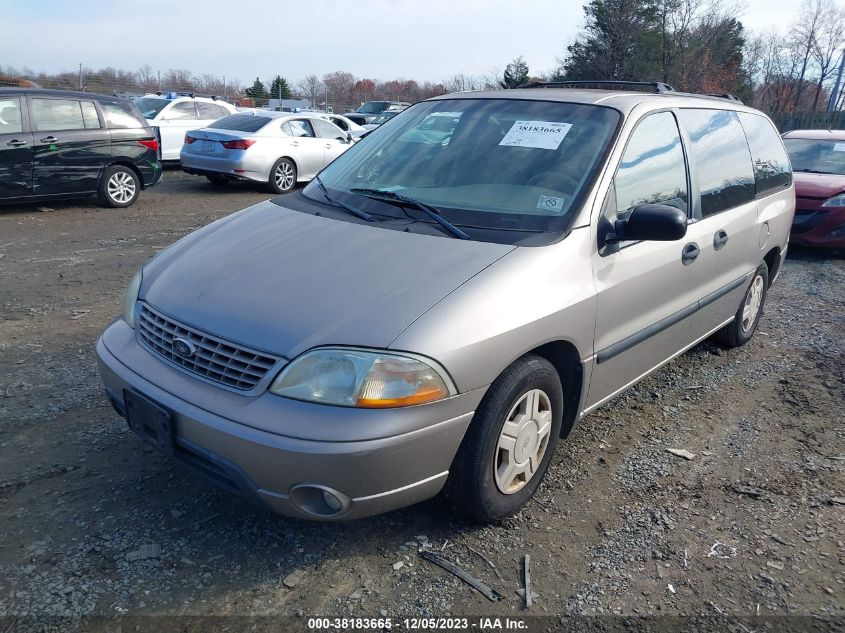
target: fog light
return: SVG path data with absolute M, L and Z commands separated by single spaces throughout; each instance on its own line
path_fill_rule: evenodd
M 339 511 L 342 507 L 342 503 L 337 497 L 327 490 L 323 490 L 322 495 L 323 499 L 326 504 L 331 510 L 335 512 Z

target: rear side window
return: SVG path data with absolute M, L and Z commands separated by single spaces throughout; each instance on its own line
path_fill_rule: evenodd
M 233 114 L 221 118 L 208 126 L 208 128 L 240 131 L 247 132 L 255 132 L 261 129 L 271 121 L 271 118 L 262 116 L 255 116 L 251 114 Z
M 87 129 L 99 129 L 101 126 L 96 109 L 93 102 L 89 101 L 82 101 L 80 104 L 82 112 L 84 124 Z
M 345 134 L 337 127 L 331 123 L 328 122 L 321 119 L 313 119 L 311 122 L 316 131 L 318 136 L 322 138 L 333 139 L 346 139 Z
M 343 119 L 331 117 L 331 122 L 338 126 L 341 130 L 348 131 L 349 127 L 348 125 Z
M 756 193 L 758 197 L 790 186 L 792 169 L 785 149 L 779 135 L 773 125 L 764 117 L 748 113 L 739 113 L 739 118 L 745 133 L 751 153 L 753 163 L 756 189 Z
M 305 120 L 288 120 L 290 135 L 296 137 L 315 137 L 313 129 L 310 123 Z
M 18 133 L 22 132 L 22 121 L 20 105 L 20 100 L 17 96 L 13 98 L 0 98 L 0 135 L 5 134 Z
M 688 208 L 687 174 L 681 140 L 676 120 L 670 112 L 660 112 L 649 116 L 639 123 L 630 137 L 614 180 L 618 219 L 626 219 L 635 206 L 657 203 L 665 204 L 679 208 L 686 213 Z
M 117 103 L 101 102 L 101 108 L 102 108 L 109 127 L 122 129 L 131 128 L 144 128 L 145 124 L 140 116 L 136 113 L 132 107 L 127 104 Z
M 199 119 L 218 119 L 228 114 L 229 113 L 219 106 L 215 104 L 203 102 L 197 102 L 197 106 L 199 111 Z
M 193 101 L 183 101 L 175 104 L 164 112 L 163 119 L 168 120 L 197 120 L 197 115 L 195 106 Z
M 698 180 L 701 198 L 701 208 L 694 213 L 694 217 L 705 217 L 752 201 L 755 197 L 754 175 L 749 150 L 743 129 L 735 112 L 722 110 L 680 109 L 680 121 L 687 129 L 691 143 L 690 151 L 692 168 Z
M 76 100 L 33 98 L 32 103 L 32 109 L 34 129 L 38 131 L 53 131 L 85 129 L 85 125 L 80 102 Z

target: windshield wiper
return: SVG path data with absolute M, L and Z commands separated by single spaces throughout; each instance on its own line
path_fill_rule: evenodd
M 833 172 L 817 170 L 813 169 L 805 168 L 794 170 L 796 171 L 808 173 L 823 174 L 833 174 Z
M 333 205 L 342 208 L 360 219 L 370 222 L 376 221 L 378 219 L 365 212 L 343 202 L 335 200 L 330 196 L 326 188 L 318 175 L 313 178 L 317 183 L 327 201 Z
M 428 215 L 432 219 L 444 228 L 456 238 L 467 240 L 471 239 L 469 235 L 442 217 L 438 210 L 413 198 L 398 193 L 394 191 L 371 188 L 351 188 L 351 192 L 358 193 L 370 197 L 381 197 L 411 204 Z

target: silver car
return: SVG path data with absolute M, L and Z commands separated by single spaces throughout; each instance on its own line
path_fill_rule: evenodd
M 297 182 L 307 182 L 328 164 L 351 146 L 354 141 L 351 134 L 343 131 L 319 113 L 287 113 L 257 110 L 251 110 L 224 117 L 207 127 L 186 133 L 180 157 L 182 167 L 187 173 L 205 176 L 214 184 L 224 184 L 232 180 L 243 180 L 265 183 L 272 193 L 286 193 L 292 190 Z
M 445 489 L 457 509 L 483 522 L 514 514 L 533 496 L 559 443 L 582 417 L 697 343 L 713 335 L 724 346 L 741 346 L 754 336 L 769 289 L 785 257 L 795 201 L 790 164 L 774 125 L 764 115 L 733 100 L 676 93 L 659 84 L 656 93 L 550 87 L 445 95 L 409 107 L 332 163 L 304 190 L 252 206 L 190 234 L 146 263 L 130 282 L 123 315 L 105 331 L 96 346 L 108 398 L 139 435 L 219 485 L 284 514 L 326 520 L 359 518 L 425 500 Z

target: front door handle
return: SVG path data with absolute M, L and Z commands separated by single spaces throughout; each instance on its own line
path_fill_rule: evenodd
M 17 147 L 22 146 L 27 144 L 27 142 L 23 140 L 15 139 L 11 139 L 13 140 L 8 141 L 6 145 L 9 146 L 13 147 Z
M 727 233 L 723 230 L 719 230 L 714 236 L 713 244 L 714 246 L 714 250 L 718 251 L 722 249 L 728 241 L 729 237 Z
M 330 149 L 334 146 L 332 144 L 328 143 L 324 145 L 326 149 Z
M 46 137 L 41 139 L 42 144 L 43 143 L 54 143 L 60 140 L 56 137 L 52 135 Z
M 696 243 L 692 242 L 684 246 L 682 253 L 682 263 L 687 266 L 697 259 L 700 253 L 700 249 Z
M 299 146 L 299 142 L 297 141 L 293 141 L 289 144 L 294 147 L 298 147 Z

